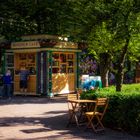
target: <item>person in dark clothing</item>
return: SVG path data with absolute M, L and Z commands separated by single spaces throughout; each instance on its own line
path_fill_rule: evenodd
M 7 70 L 5 75 L 4 75 L 2 79 L 3 79 L 4 89 L 4 97 L 9 98 L 10 99 L 12 95 L 11 93 L 13 92 L 11 92 L 12 88 L 12 80 L 11 71 L 9 70 Z
M 28 80 L 29 72 L 25 67 L 21 67 L 20 74 L 20 91 L 23 92 L 27 92 L 27 84 Z

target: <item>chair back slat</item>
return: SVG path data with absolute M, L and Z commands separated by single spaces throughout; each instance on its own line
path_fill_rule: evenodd
M 76 93 L 69 93 L 67 96 L 67 100 L 77 100 L 78 98 Z M 67 102 L 68 106 L 68 109 L 70 113 L 72 109 L 73 110 L 72 104 L 69 102 Z M 78 107 L 78 106 L 77 105 L 77 107 Z
M 100 106 L 105 106 L 107 102 L 107 98 L 98 98 L 97 101 L 97 105 Z
M 68 100 L 76 100 L 77 98 L 77 94 L 71 93 L 69 93 L 67 97 Z

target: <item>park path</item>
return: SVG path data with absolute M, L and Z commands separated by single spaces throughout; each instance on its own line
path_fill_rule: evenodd
M 0 99 L 0 140 L 70 140 L 68 139 L 77 140 L 91 140 L 89 139 L 96 140 L 140 140 L 140 137 L 137 137 L 126 134 L 128 133 L 123 133 L 108 129 L 107 128 L 104 134 L 96 134 L 91 131 L 87 131 L 86 132 L 84 128 L 79 129 L 74 126 L 70 126 L 68 129 L 66 126 L 68 118 L 67 109 L 66 97 L 64 96 L 55 97 L 50 99 L 41 97 L 31 97 L 18 96 L 14 97 L 10 100 L 6 100 Z

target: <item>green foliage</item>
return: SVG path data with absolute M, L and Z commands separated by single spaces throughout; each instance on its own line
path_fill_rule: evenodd
M 100 93 L 94 93 L 91 91 L 86 93 L 85 91 L 83 94 L 88 94 L 86 95 L 82 95 L 82 98 L 91 99 L 94 97 L 108 97 L 109 99 L 109 103 L 108 107 L 104 120 L 105 125 L 109 127 L 117 129 L 121 129 L 127 131 L 131 133 L 140 133 L 140 88 L 140 84 L 132 84 L 128 85 L 123 85 L 122 90 L 122 92 L 116 92 L 114 86 L 106 88 L 101 89 L 99 92 Z M 90 96 L 91 94 L 91 98 Z M 93 95 L 94 94 L 96 95 Z
M 126 56 L 131 61 L 138 61 L 139 56 L 140 52 L 139 35 L 140 34 L 139 29 L 140 25 L 139 18 L 140 13 L 139 8 L 139 4 L 138 0 L 121 0 L 113 1 L 99 0 L 94 2 L 93 6 L 91 6 L 87 7 L 91 10 L 88 10 L 92 13 L 91 11 L 95 11 L 96 12 L 95 17 L 96 21 L 90 22 L 90 17 L 87 17 L 88 21 L 87 19 L 88 25 L 83 29 L 86 29 L 84 35 L 86 34 L 89 47 L 88 49 L 90 54 L 93 54 L 100 64 L 100 74 L 102 78 L 103 82 L 103 85 L 106 85 L 103 79 L 105 79 L 105 76 L 110 68 L 110 61 L 112 61 L 115 65 L 114 69 L 112 69 L 116 76 L 116 89 L 117 91 L 121 91 L 121 86 L 123 82 L 124 67 L 124 63 L 126 60 Z M 106 54 L 106 56 L 109 56 L 108 61 L 107 60 L 105 64 L 105 59 L 99 56 L 103 56 L 100 54 Z M 101 18 L 98 17 L 99 14 Z
M 96 9 L 100 10 L 97 12 L 101 12 L 104 11 L 106 13 L 107 17 L 100 20 L 100 24 L 96 24 L 96 26 L 92 26 L 88 35 L 89 47 L 90 52 L 95 54 L 94 50 L 95 52 L 96 50 L 96 54 L 101 53 L 108 53 L 112 54 L 112 57 L 116 56 L 114 59 L 118 59 L 118 56 L 115 55 L 118 51 L 121 58 L 121 51 L 122 49 L 125 45 L 127 39 L 129 39 L 129 45 L 128 49 L 127 54 L 131 60 L 136 60 L 136 59 L 139 55 L 140 49 L 139 51 L 140 46 L 139 41 L 139 36 L 140 18 L 140 11 L 136 9 L 139 9 L 139 2 L 136 0 L 130 0 L 124 1 L 120 0 L 116 1 L 106 1 L 102 0 L 104 1 L 98 1 L 98 5 L 96 1 L 95 8 Z
M 110 100 L 108 110 L 106 114 L 105 120 L 104 120 L 106 125 L 111 126 L 109 127 L 117 128 L 128 131 L 134 133 L 139 133 L 140 131 L 140 108 L 139 110 L 140 102 L 140 95 L 135 93 L 128 95 L 130 94 L 115 94 L 111 96 L 110 95 Z
M 84 91 L 80 96 L 81 99 L 89 99 L 93 100 L 97 98 L 98 94 L 96 90 L 87 90 L 89 91 Z
M 11 41 L 15 40 L 19 40 L 21 35 L 30 34 L 46 34 L 63 35 L 68 36 L 71 40 L 88 43 L 90 54 L 96 58 L 100 64 L 100 74 L 104 80 L 110 67 L 110 62 L 112 59 L 114 63 L 118 64 L 114 72 L 119 73 L 117 77 L 120 77 L 115 82 L 121 84 L 117 81 L 121 81 L 123 76 L 119 76 L 119 74 L 123 73 L 124 66 L 125 56 L 128 55 L 130 60 L 137 61 L 140 55 L 140 46 L 139 42 L 140 34 L 139 30 L 140 28 L 140 4 L 139 0 L 76 0 L 27 0 L 29 1 L 21 0 L 1 0 L 0 11 L 0 37 L 4 37 Z M 99 54 L 105 54 L 110 57 L 108 59 L 102 69 L 101 67 L 104 61 L 100 61 L 102 55 Z M 102 60 L 106 60 L 103 57 Z M 122 66 L 121 70 L 119 66 Z
M 70 7 L 69 1 L 65 0 L 56 0 L 58 1 L 50 0 L 27 0 L 29 1 L 21 0 L 12 0 L 4 1 L 2 0 L 0 7 L 0 25 L 1 27 L 0 31 L 0 35 L 4 35 L 6 39 L 13 40 L 22 35 L 27 34 L 55 34 L 53 35 L 59 34 L 63 35 L 67 34 L 67 29 L 70 24 L 71 19 L 69 19 L 72 15 L 72 13 Z
M 103 22 L 100 26 L 98 25 L 94 28 L 92 30 L 88 38 L 89 47 L 88 49 L 90 54 L 93 54 L 95 57 L 99 59 L 99 55 L 102 53 L 107 53 L 111 55 L 112 56 L 114 52 L 117 48 L 117 51 L 119 46 L 117 42 L 116 44 L 114 40 L 115 33 L 111 33 L 107 28 L 107 23 Z

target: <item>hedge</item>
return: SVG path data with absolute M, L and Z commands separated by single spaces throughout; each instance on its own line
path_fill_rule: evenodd
M 123 85 L 122 90 L 122 92 L 116 92 L 114 86 L 106 88 L 102 88 L 104 89 L 93 91 L 95 90 L 90 90 L 82 93 L 81 96 L 82 99 L 95 99 L 98 97 L 108 97 L 109 99 L 109 103 L 108 108 L 103 121 L 106 127 L 110 127 L 112 128 L 119 129 L 136 134 L 140 133 L 140 84 L 132 84 L 130 85 Z

